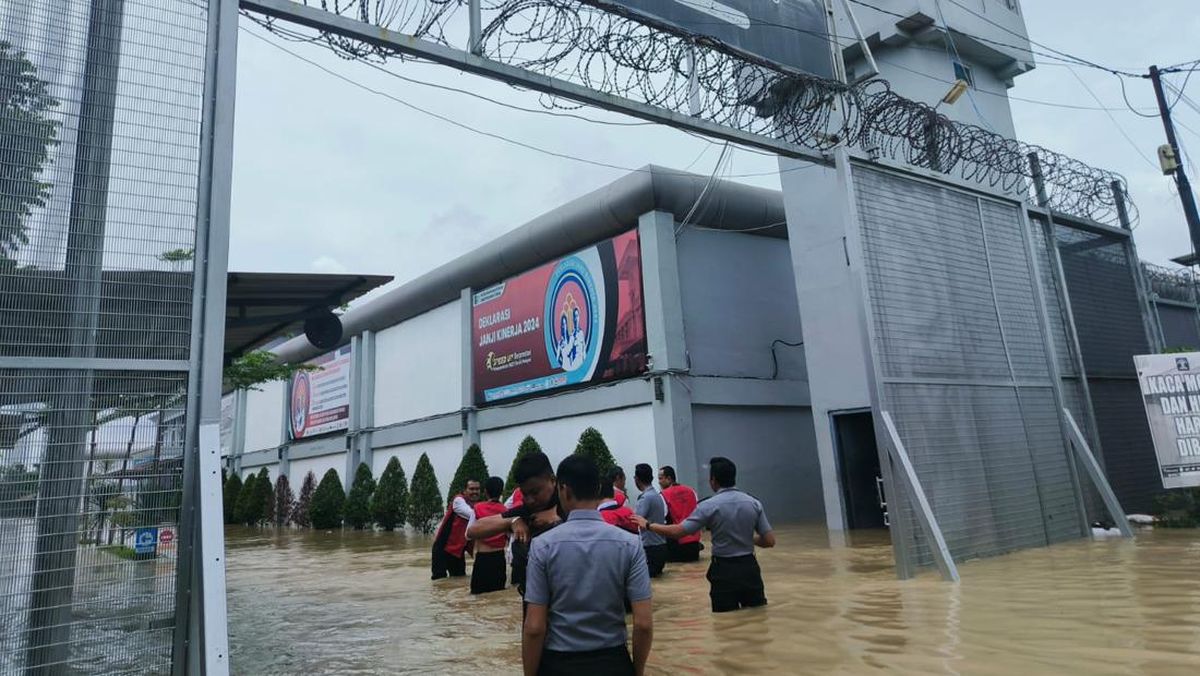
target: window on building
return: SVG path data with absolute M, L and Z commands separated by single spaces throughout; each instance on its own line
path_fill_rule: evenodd
M 955 79 L 966 81 L 969 87 L 973 89 L 975 88 L 975 84 L 972 69 L 957 61 L 953 63 Z

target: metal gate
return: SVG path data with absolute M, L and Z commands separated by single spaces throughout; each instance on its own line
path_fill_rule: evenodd
M 164 673 L 181 670 L 188 644 L 205 633 L 189 622 L 189 596 L 202 590 L 192 580 L 199 522 L 199 402 L 202 356 L 213 357 L 196 333 L 209 326 L 214 308 L 223 317 L 225 242 L 211 250 L 212 125 L 213 22 L 204 0 L 15 0 L 0 5 L 0 364 L 0 673 Z M 208 295 L 215 275 L 222 294 Z
M 879 410 L 889 412 L 954 561 L 982 557 L 1079 538 L 1086 533 L 1079 492 L 1059 413 L 1062 408 L 1035 259 L 1021 205 L 859 164 L 852 170 L 865 273 L 867 315 Z M 901 576 L 935 563 L 932 545 L 920 530 L 908 499 L 891 499 L 888 504 L 898 511 L 892 535 Z M 892 480 L 892 495 L 903 496 L 904 483 Z

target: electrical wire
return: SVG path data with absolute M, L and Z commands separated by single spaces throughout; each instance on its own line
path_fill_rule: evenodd
M 1200 64 L 1198 64 L 1193 66 L 1189 69 L 1182 85 L 1177 88 L 1178 95 L 1174 103 L 1169 106 L 1169 109 L 1173 109 L 1183 97 L 1185 91 L 1192 76 L 1197 69 L 1200 68 Z
M 1132 138 L 1126 131 L 1122 125 L 1118 122 L 1111 112 L 1105 111 L 1105 113 L 1119 132 L 1142 159 L 1155 170 L 1159 169 L 1158 164 L 1149 157 Z M 1093 91 L 1073 68 L 1068 68 L 1068 70 L 1088 93 L 1098 104 L 1103 105 L 1100 100 Z

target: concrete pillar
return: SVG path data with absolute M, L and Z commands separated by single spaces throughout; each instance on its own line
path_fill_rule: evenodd
M 358 436 L 361 427 L 362 411 L 362 400 L 360 386 L 362 379 L 362 366 L 363 348 L 361 336 L 352 336 L 351 341 L 351 368 L 349 402 L 350 407 L 348 428 L 345 438 L 345 469 L 342 477 L 345 490 L 349 492 L 355 473 L 360 461 L 360 452 Z
M 461 380 L 462 384 L 462 448 L 464 456 L 470 445 L 480 443 L 480 433 L 478 428 L 477 411 L 474 400 L 473 369 L 473 298 L 472 289 L 462 289 L 460 299 L 462 338 Z
M 359 461 L 373 468 L 373 431 L 375 423 L 375 378 L 376 334 L 372 331 L 363 331 L 361 343 L 362 353 L 359 384 L 351 384 L 359 394 L 359 414 L 358 455 Z
M 698 483 L 698 469 L 692 425 L 691 397 L 684 381 L 689 367 L 687 354 L 674 230 L 676 225 L 672 213 L 652 212 L 640 216 L 638 228 L 641 247 L 647 340 L 655 398 L 652 407 L 654 433 L 658 465 L 674 465 L 680 482 L 693 486 Z
M 230 463 L 231 472 L 240 474 L 242 467 L 242 462 L 245 451 L 246 439 L 248 390 L 241 389 L 234 392 L 234 425 Z M 287 417 L 285 412 L 285 425 Z

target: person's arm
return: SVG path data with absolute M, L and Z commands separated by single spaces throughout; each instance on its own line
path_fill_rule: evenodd
M 454 513 L 459 516 L 469 521 L 474 515 L 474 511 L 470 504 L 461 496 L 456 496 L 452 503 Z
M 502 515 L 495 515 L 476 520 L 468 526 L 466 533 L 467 538 L 473 540 L 482 540 L 511 531 L 515 539 L 524 542 L 529 540 L 529 528 L 520 518 L 506 518 Z
M 653 635 L 652 591 L 645 553 L 639 541 L 629 545 L 630 563 L 626 577 L 626 598 L 630 601 L 633 617 L 633 660 L 637 676 L 644 675 L 647 660 L 651 650 Z
M 754 544 L 762 548 L 773 548 L 777 542 L 771 526 L 767 520 L 765 515 L 765 511 L 760 504 L 755 529 L 756 533 L 754 539 Z
M 638 520 L 639 526 L 659 535 L 672 539 L 678 539 L 695 533 L 701 530 L 706 526 L 711 515 L 711 502 L 700 502 L 694 511 L 680 524 L 655 524 L 647 522 L 644 517 L 634 517 Z
M 523 626 L 522 655 L 525 676 L 537 676 L 539 669 L 546 636 L 547 620 L 547 606 L 529 602 Z M 635 650 L 637 645 L 635 632 Z

